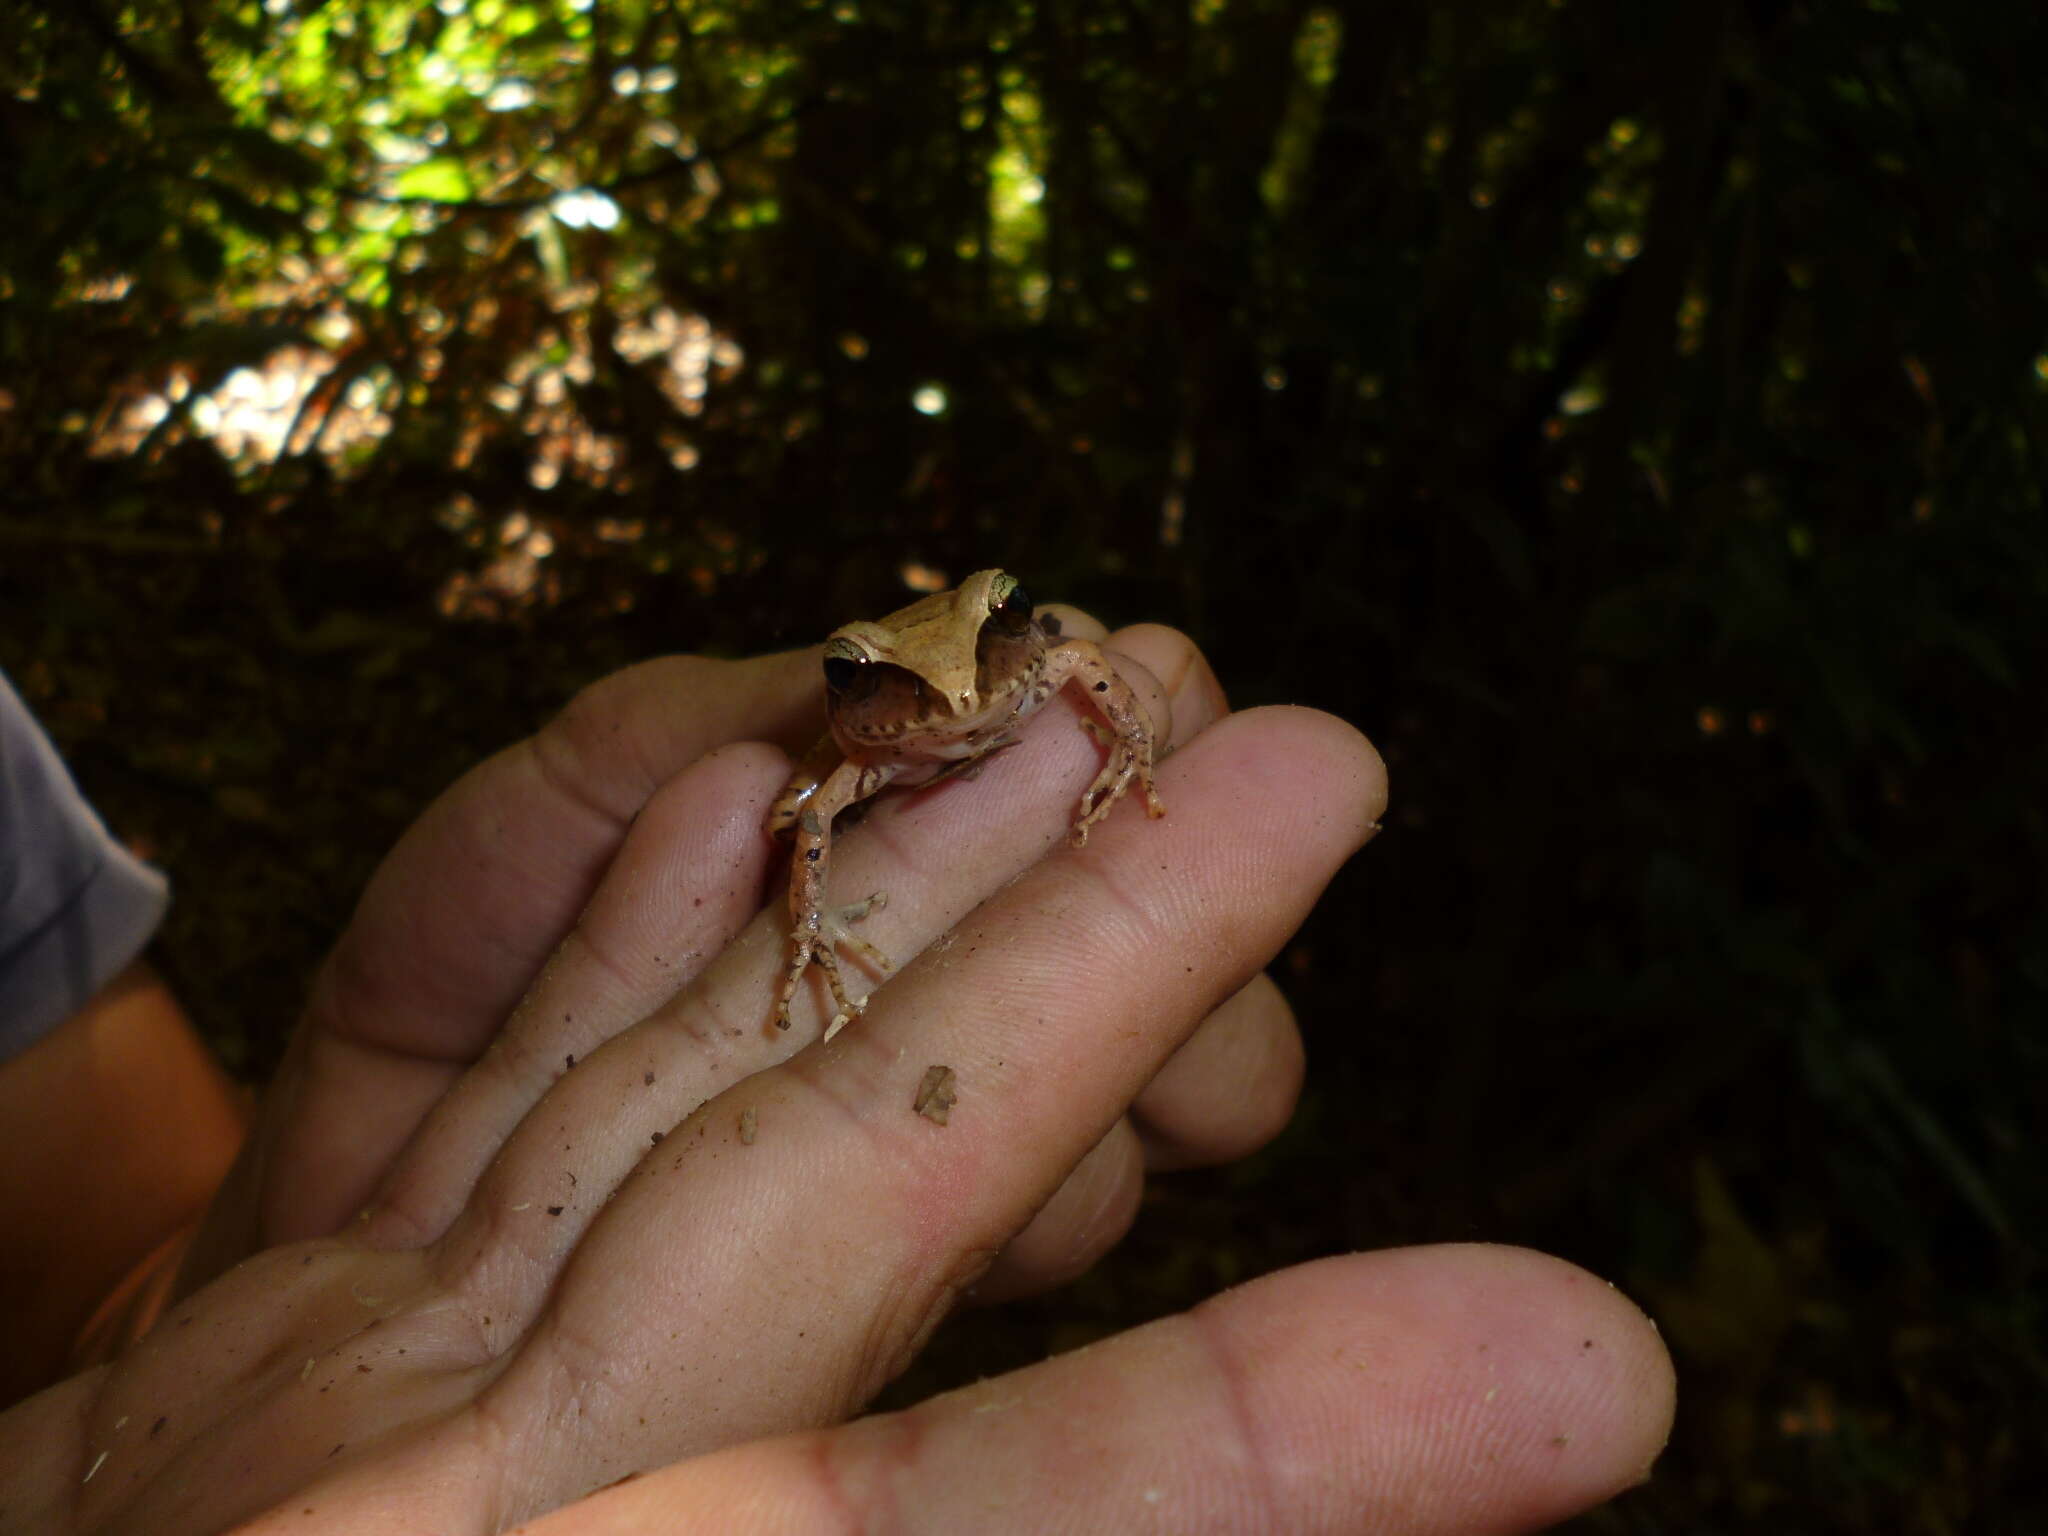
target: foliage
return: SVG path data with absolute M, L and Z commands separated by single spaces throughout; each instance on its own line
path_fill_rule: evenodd
M 1178 1305 L 1233 1277 L 1342 1246 L 1468 1234 L 1540 1242 L 1625 1282 L 1660 1315 L 1686 1374 L 1686 1423 L 1664 1478 L 1600 1524 L 1946 1531 L 2048 1512 L 2021 1446 L 2043 1399 L 2038 1250 L 2048 1193 L 2029 1134 L 2043 1112 L 2048 746 L 2030 690 L 2046 659 L 2048 24 L 2036 9 L 1527 0 L 1487 8 L 1293 1 L 450 0 L 425 8 L 379 0 L 79 0 L 0 16 L 10 86 L 0 103 L 0 659 L 54 723 L 98 799 L 181 879 L 166 952 L 237 1058 L 260 1070 L 368 858 L 442 781 L 612 665 L 657 650 L 790 643 L 895 600 L 900 580 L 1001 561 L 1052 593 L 1190 627 L 1244 703 L 1301 698 L 1360 722 L 1393 765 L 1393 823 L 1285 959 L 1316 1065 L 1297 1129 L 1252 1168 L 1174 1183 L 1124 1259 L 1057 1303 L 960 1336 L 940 1375 Z

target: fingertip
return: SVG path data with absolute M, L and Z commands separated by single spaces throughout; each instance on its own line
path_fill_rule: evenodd
M 736 739 L 770 740 L 796 752 L 817 735 L 823 716 L 815 650 L 780 653 L 734 661 L 690 655 L 656 657 L 612 673 L 583 688 L 535 739 L 543 751 L 564 753 L 573 770 L 571 777 L 608 802 L 613 795 L 629 813 L 650 790 L 711 748 Z M 610 781 L 626 775 L 614 789 Z
M 1109 637 L 1105 647 L 1117 657 L 1127 657 L 1153 675 L 1171 705 L 1170 745 L 1176 748 L 1230 712 L 1227 698 L 1218 678 L 1191 636 L 1165 625 L 1144 623 L 1121 629 Z
M 1123 1238 L 1138 1215 L 1144 1193 L 1145 1153 L 1129 1120 L 1119 1118 L 1104 1137 L 1065 1178 L 1059 1188 L 1003 1250 L 987 1273 L 966 1292 L 973 1304 L 987 1305 L 1048 1291 L 1079 1277 Z
M 1433 1246 L 1345 1256 L 1283 1272 L 1213 1300 L 1197 1311 L 1228 1337 L 1230 1354 L 1271 1364 L 1257 1380 L 1286 1385 L 1298 1410 L 1304 1393 L 1320 1395 L 1349 1433 L 1360 1436 L 1361 1487 L 1424 1483 L 1457 1491 L 1457 1503 L 1443 1511 L 1442 1530 L 1515 1529 L 1558 1521 L 1643 1481 L 1670 1434 L 1677 1388 L 1669 1356 L 1651 1320 L 1615 1287 L 1567 1261 L 1525 1249 L 1474 1244 Z M 1304 1336 L 1301 1317 L 1324 1318 L 1325 1329 Z
M 1264 706 L 1232 714 L 1194 743 L 1189 756 L 1199 753 L 1204 779 L 1222 803 L 1212 804 L 1205 814 L 1258 818 L 1267 825 L 1266 839 L 1300 837 L 1345 859 L 1377 834 L 1389 796 L 1384 762 L 1372 744 L 1359 730 L 1335 716 L 1306 706 Z
M 1034 610 L 1035 616 L 1050 630 L 1055 630 L 1059 636 L 1085 639 L 1100 643 L 1108 633 L 1107 628 L 1089 612 L 1069 604 L 1055 602 L 1038 605 Z
M 1275 705 L 1253 712 L 1270 722 L 1273 728 L 1285 730 L 1304 763 L 1317 769 L 1324 784 L 1350 798 L 1360 819 L 1376 830 L 1389 802 L 1386 763 L 1372 741 L 1358 728 L 1339 717 L 1317 709 L 1295 705 Z
M 1292 1116 L 1305 1075 L 1306 1053 L 1291 1007 L 1269 975 L 1263 971 L 1213 1011 L 1165 1063 L 1132 1103 L 1132 1115 L 1143 1139 L 1147 1167 L 1154 1172 L 1219 1164 L 1249 1155 L 1278 1135 Z

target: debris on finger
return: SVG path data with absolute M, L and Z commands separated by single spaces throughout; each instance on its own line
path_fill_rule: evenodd
M 914 1111 L 942 1127 L 948 1124 L 950 1110 L 957 1100 L 957 1078 L 952 1068 L 940 1064 L 934 1064 L 926 1069 L 913 1102 Z

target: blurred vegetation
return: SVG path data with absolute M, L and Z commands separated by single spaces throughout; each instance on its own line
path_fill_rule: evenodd
M 1392 822 L 1279 963 L 1314 1056 L 1307 1101 L 1283 1143 L 1242 1168 L 1164 1180 L 1127 1248 L 1068 1294 L 952 1327 L 904 1393 L 1098 1335 L 1283 1263 L 1355 1246 L 1467 1236 L 1537 1243 L 1622 1282 L 1660 1318 L 1684 1375 L 1681 1430 L 1655 1484 L 1583 1523 L 1589 1530 L 2001 1531 L 2048 1525 L 2041 1256 L 2048 946 L 2042 685 L 2048 606 L 2048 22 L 2039 6 L 1519 0 L 1490 6 L 1264 0 L 628 0 L 75 0 L 0 14 L 0 661 L 52 726 L 98 804 L 177 881 L 163 959 L 239 1070 L 260 1076 L 376 853 L 463 766 L 537 725 L 580 684 L 645 654 L 800 644 L 925 582 L 1000 562 L 1047 596 L 1190 628 L 1242 703 L 1301 700 L 1357 721 L 1390 759 Z

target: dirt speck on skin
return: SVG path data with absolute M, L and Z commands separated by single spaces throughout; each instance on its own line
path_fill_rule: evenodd
M 951 1067 L 935 1064 L 926 1069 L 913 1102 L 914 1111 L 941 1126 L 948 1125 L 950 1110 L 957 1100 L 956 1075 Z
M 741 1111 L 738 1128 L 740 1141 L 744 1145 L 753 1145 L 757 1139 L 758 1116 L 756 1107 L 748 1106 Z

